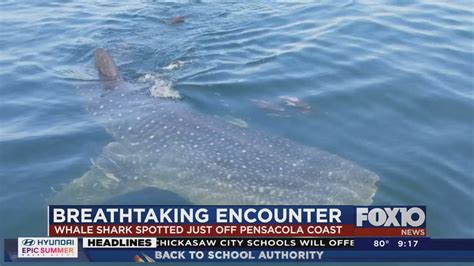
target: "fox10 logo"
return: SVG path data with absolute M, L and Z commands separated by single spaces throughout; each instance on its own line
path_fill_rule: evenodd
M 425 207 L 356 207 L 356 227 L 409 227 L 416 228 L 425 227 L 426 215 Z

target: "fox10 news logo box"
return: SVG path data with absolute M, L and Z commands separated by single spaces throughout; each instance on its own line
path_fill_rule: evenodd
M 78 238 L 62 237 L 18 237 L 18 258 L 78 258 Z
M 401 207 L 371 206 L 366 207 L 356 207 L 355 220 L 355 236 L 406 236 L 426 236 L 426 208 L 421 206 Z

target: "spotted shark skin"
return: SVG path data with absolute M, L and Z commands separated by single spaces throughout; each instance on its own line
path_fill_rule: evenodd
M 112 197 L 150 187 L 172 191 L 195 204 L 359 204 L 363 205 L 370 204 L 375 193 L 378 176 L 350 161 L 317 148 L 305 146 L 285 138 L 270 135 L 260 131 L 237 126 L 195 110 L 185 102 L 153 98 L 122 80 L 112 59 L 104 49 L 97 49 L 96 56 L 101 84 L 78 91 L 85 100 L 87 110 L 103 125 L 114 141 L 106 146 L 99 158 L 93 160 L 91 169 L 81 177 L 74 180 L 58 194 L 55 201 L 81 203 L 99 203 Z

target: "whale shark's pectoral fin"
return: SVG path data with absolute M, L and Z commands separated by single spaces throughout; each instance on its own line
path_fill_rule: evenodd
M 50 204 L 94 204 L 106 201 L 115 196 L 121 195 L 142 189 L 145 187 L 138 182 L 134 182 L 135 173 L 133 172 L 135 168 L 131 167 L 134 163 L 135 155 L 131 153 L 122 145 L 116 142 L 112 142 L 103 148 L 103 152 L 96 160 L 92 160 L 92 166 L 85 174 L 80 177 L 75 179 L 50 199 Z
M 109 178 L 117 182 L 121 182 L 127 179 L 133 178 L 133 173 L 131 173 L 132 166 L 136 163 L 136 159 L 134 155 L 128 151 L 128 149 L 121 144 L 117 142 L 112 142 L 105 146 L 101 155 L 95 160 L 91 160 L 93 166 L 99 170 L 104 173 L 105 177 Z

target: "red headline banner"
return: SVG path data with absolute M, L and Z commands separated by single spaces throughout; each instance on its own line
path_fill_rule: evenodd
M 287 225 L 228 225 L 211 224 L 209 225 L 160 225 L 138 224 L 127 225 L 119 224 L 97 224 L 93 225 L 87 224 L 74 225 L 68 224 L 54 224 L 49 226 L 48 235 L 54 237 L 66 236 L 69 237 L 98 237 L 102 236 L 119 237 L 207 237 L 211 236 L 234 237 L 284 237 L 297 236 L 301 237 L 349 236 L 406 236 L 410 237 L 417 236 L 427 236 L 426 228 L 393 227 L 361 228 L 349 224 L 325 225 Z

